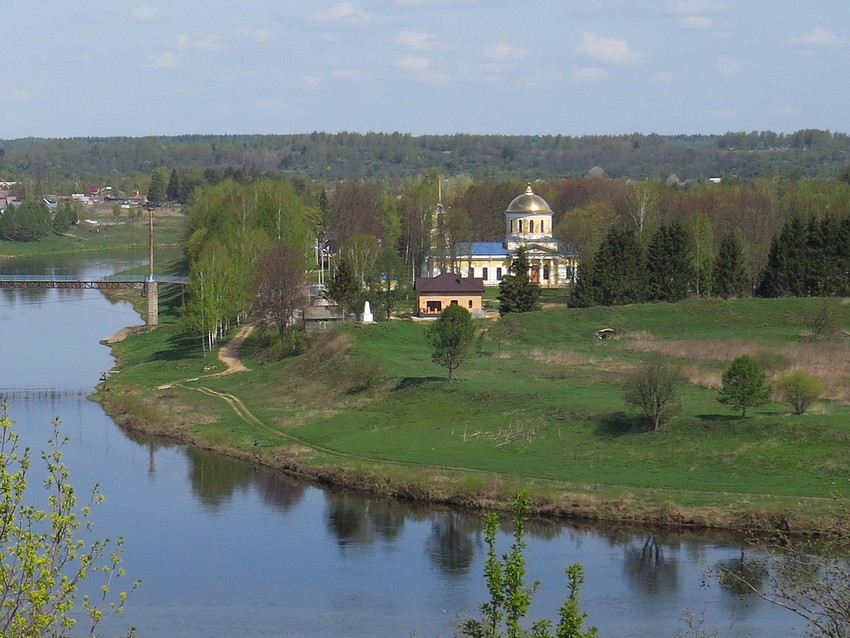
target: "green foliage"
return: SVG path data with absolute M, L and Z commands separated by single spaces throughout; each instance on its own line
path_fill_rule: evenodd
M 54 215 L 52 225 L 53 230 L 58 233 L 63 233 L 79 222 L 79 214 L 78 210 L 79 206 L 66 201 L 59 204 Z
M 753 358 L 747 355 L 743 355 L 736 358 L 722 376 L 722 386 L 717 398 L 720 403 L 729 405 L 736 409 L 741 409 L 741 417 L 746 416 L 747 407 L 757 407 L 768 402 L 771 396 L 771 389 L 766 380 L 766 376 Z
M 154 169 L 151 174 L 151 179 L 147 194 L 147 199 L 149 203 L 155 206 L 159 206 L 166 202 L 167 189 L 170 178 L 170 170 L 166 167 L 162 166 Z
M 291 329 L 281 335 L 278 330 L 254 330 L 241 346 L 241 356 L 257 363 L 264 364 L 271 363 L 302 354 L 306 351 L 311 341 L 311 335 L 303 329 Z
M 589 268 L 580 272 L 581 283 L 571 301 L 572 305 L 579 307 L 586 307 L 592 305 L 620 305 L 644 302 L 647 297 L 647 276 L 642 248 L 634 232 L 616 228 L 612 228 L 597 251 Z
M 432 361 L 448 369 L 448 378 L 450 382 L 456 380 L 456 370 L 468 356 L 473 342 L 475 328 L 470 313 L 464 308 L 456 304 L 450 304 L 441 314 L 439 318 L 430 325 L 426 332 L 426 337 L 432 349 Z
M 499 557 L 496 548 L 496 537 L 499 526 L 498 516 L 491 512 L 484 516 L 485 542 L 488 548 L 484 574 L 490 599 L 481 605 L 481 620 L 465 619 L 460 624 L 461 635 L 471 638 L 594 638 L 597 634 L 597 628 L 583 629 L 588 614 L 581 612 L 578 600 L 578 588 L 584 580 L 581 564 L 572 564 L 567 569 L 569 596 L 560 608 L 559 621 L 553 634 L 551 620 L 541 620 L 534 623 L 530 631 L 522 626 L 539 583 L 527 585 L 524 535 L 531 504 L 525 494 L 517 494 L 512 507 L 513 541 L 509 552 Z
M 42 200 L 28 199 L 18 206 L 8 206 L 0 218 L 0 237 L 11 241 L 30 242 L 36 241 L 49 235 L 52 230 L 51 214 L 46 204 Z
M 364 293 L 363 288 L 349 260 L 342 258 L 337 264 L 327 288 L 327 293 L 330 298 L 342 307 L 343 311 L 355 316 L 362 312 L 364 301 Z
M 530 265 L 526 251 L 520 246 L 509 268 L 509 274 L 505 275 L 499 285 L 499 309 L 500 315 L 519 312 L 527 312 L 535 309 L 540 292 L 539 286 L 530 280 L 529 271 Z
M 683 382 L 681 375 L 675 368 L 665 362 L 659 357 L 653 357 L 639 365 L 635 371 L 629 375 L 624 384 L 624 400 L 630 405 L 640 410 L 652 424 L 654 430 L 657 430 L 679 410 L 678 388 Z
M 654 301 L 676 302 L 685 298 L 689 291 L 689 286 L 693 278 L 692 259 L 690 252 L 691 237 L 683 225 L 677 222 L 660 225 L 653 235 L 647 250 L 646 262 L 647 274 L 647 300 Z
M 834 336 L 841 331 L 842 318 L 841 303 L 838 299 L 832 298 L 825 298 L 818 305 L 803 312 L 801 316 L 801 322 L 808 329 L 808 333 L 804 336 L 807 341 L 816 341 L 822 337 L 829 337 Z
M 747 274 L 742 246 L 739 232 L 729 231 L 721 240 L 714 270 L 714 292 L 723 298 L 738 297 L 745 295 L 749 290 L 750 286 Z
M 780 380 L 779 388 L 785 400 L 794 408 L 795 414 L 800 415 L 804 414 L 815 400 L 816 400 L 824 393 L 824 385 L 818 378 L 803 371 L 796 371 L 786 375 Z
M 409 288 L 409 272 L 404 262 L 395 250 L 388 248 L 384 248 L 379 253 L 373 266 L 373 270 L 368 279 L 368 284 L 371 297 L 374 301 L 376 311 L 380 310 L 379 316 L 382 315 L 384 320 L 390 319 L 397 303 L 407 292 Z
M 711 221 L 708 216 L 700 212 L 691 215 L 688 222 L 690 241 L 691 271 L 693 275 L 691 288 L 696 297 L 711 297 L 714 286 L 715 252 L 714 243 L 714 233 Z
M 31 637 L 65 635 L 78 621 L 78 616 L 85 615 L 92 635 L 105 614 L 122 612 L 129 592 L 111 594 L 113 580 L 125 575 L 121 566 L 122 538 L 113 543 L 108 539 L 88 542 L 82 538 L 93 528 L 90 518 L 93 506 L 104 499 L 95 485 L 85 503 L 80 505 L 67 468 L 62 459 L 63 439 L 56 419 L 48 449 L 40 453 L 48 474 L 43 483 L 48 495 L 46 509 L 29 504 L 29 472 L 31 465 L 30 449 L 19 451 L 19 436 L 13 431 L 5 403 L 0 414 L 0 553 L 0 636 Z M 78 589 L 94 574 L 104 579 L 97 596 L 86 595 L 78 601 Z M 139 585 L 135 582 L 130 591 Z

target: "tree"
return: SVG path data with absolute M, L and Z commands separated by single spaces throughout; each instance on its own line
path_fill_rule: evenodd
M 691 270 L 693 278 L 692 291 L 699 297 L 708 297 L 712 295 L 714 284 L 715 251 L 714 234 L 710 218 L 702 212 L 692 214 L 688 221 L 688 227 L 690 239 Z
M 646 298 L 647 280 L 643 251 L 634 232 L 612 227 L 595 254 L 590 268 L 580 274 L 580 278 L 584 280 L 580 298 L 586 303 L 591 300 L 598 305 L 620 305 L 645 302 Z
M 448 369 L 448 382 L 456 381 L 455 371 L 469 355 L 474 336 L 474 325 L 470 313 L 464 308 L 456 304 L 451 304 L 443 311 L 438 319 L 427 328 L 426 337 L 432 348 L 432 361 Z
M 58 418 L 53 424 L 53 432 L 46 449 L 40 454 L 46 470 L 47 507 L 43 509 L 28 504 L 31 455 L 29 448 L 19 451 L 19 439 L 4 403 L 0 409 L 0 553 L 0 635 L 28 637 L 64 635 L 77 623 L 80 608 L 85 613 L 91 636 L 105 614 L 121 612 L 129 594 L 139 585 L 138 581 L 126 592 L 120 592 L 115 602 L 111 593 L 114 580 L 125 575 L 121 565 L 123 539 L 112 542 L 108 539 L 87 542 L 82 536 L 92 528 L 91 508 L 104 499 L 95 485 L 86 501 L 81 507 L 67 468 L 62 459 L 65 439 L 61 436 Z M 99 595 L 92 598 L 86 595 L 78 603 L 78 589 L 92 574 L 104 577 Z
M 690 237 L 684 226 L 677 222 L 663 224 L 654 232 L 647 251 L 647 297 L 649 301 L 678 302 L 687 296 L 692 278 L 692 260 L 689 250 Z
M 52 225 L 53 230 L 58 233 L 64 233 L 72 226 L 79 222 L 78 205 L 66 201 L 59 204 L 54 215 Z
M 303 255 L 296 249 L 285 244 L 277 244 L 261 258 L 257 271 L 256 278 L 256 304 L 261 315 L 272 324 L 277 326 L 280 335 L 285 333 L 297 309 L 305 304 L 307 282 Z
M 800 415 L 804 414 L 815 400 L 816 400 L 824 393 L 824 387 L 820 379 L 802 371 L 795 371 L 783 377 L 779 384 L 779 388 L 786 401 L 794 408 L 795 414 Z
M 720 403 L 729 405 L 736 409 L 741 409 L 741 416 L 745 418 L 747 408 L 760 406 L 768 402 L 771 396 L 771 389 L 766 380 L 766 375 L 749 355 L 743 355 L 736 358 L 722 376 L 722 386 L 717 398 Z
M 155 206 L 161 206 L 166 200 L 167 189 L 171 174 L 167 167 L 159 167 L 152 170 L 151 179 L 147 195 L 148 202 Z
M 585 581 L 581 564 L 572 564 L 566 570 L 569 594 L 559 610 L 559 620 L 553 635 L 550 620 L 541 620 L 534 623 L 531 632 L 526 631 L 520 623 L 527 615 L 534 595 L 540 583 L 526 584 L 526 566 L 524 552 L 526 545 L 524 540 L 525 526 L 529 516 L 530 504 L 527 496 L 520 494 L 515 498 L 512 508 L 514 533 L 510 551 L 500 559 L 496 550 L 496 536 L 499 526 L 498 516 L 491 512 L 484 516 L 485 539 L 488 549 L 484 574 L 491 600 L 481 605 L 481 620 L 466 619 L 461 622 L 461 635 L 471 638 L 522 638 L 526 636 L 537 638 L 594 638 L 598 635 L 595 627 L 584 629 L 587 614 L 581 611 L 578 599 L 579 586 Z
M 389 320 L 394 310 L 397 300 L 406 292 L 408 285 L 408 279 L 406 266 L 403 260 L 393 249 L 385 248 L 379 253 L 374 265 L 374 271 L 369 280 L 369 287 L 375 301 L 376 309 L 380 308 L 385 320 Z
M 729 231 L 721 240 L 717 257 L 714 268 L 714 292 L 725 299 L 732 297 L 739 297 L 747 293 L 750 287 L 739 232 Z
M 499 311 L 501 316 L 511 312 L 527 312 L 533 310 L 540 293 L 539 286 L 530 279 L 529 272 L 530 264 L 525 249 L 520 247 L 509 268 L 509 274 L 505 275 L 499 285 Z
M 338 304 L 344 312 L 356 315 L 362 311 L 364 298 L 363 289 L 352 267 L 346 258 L 342 258 L 338 263 L 334 271 L 328 286 L 327 292 L 330 298 Z
M 42 200 L 28 199 L 16 206 L 10 205 L 0 217 L 0 235 L 5 239 L 12 241 L 30 242 L 39 240 L 49 235 L 52 229 L 52 224 L 50 212 L 46 204 Z
M 678 370 L 667 364 L 659 357 L 654 357 L 639 366 L 627 379 L 624 385 L 624 400 L 630 405 L 640 410 L 651 421 L 654 430 L 660 429 L 661 425 L 674 415 L 680 407 L 680 403 L 678 399 L 678 386 L 682 383 L 682 378 Z

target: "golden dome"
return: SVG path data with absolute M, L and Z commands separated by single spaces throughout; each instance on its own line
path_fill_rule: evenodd
M 548 203 L 541 197 L 533 193 L 531 186 L 529 184 L 525 193 L 513 199 L 506 210 L 507 213 L 552 213 Z

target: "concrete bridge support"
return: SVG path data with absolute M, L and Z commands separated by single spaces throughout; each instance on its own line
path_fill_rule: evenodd
M 158 284 L 153 278 L 148 278 L 145 283 L 146 308 L 145 325 L 152 327 L 158 325 Z

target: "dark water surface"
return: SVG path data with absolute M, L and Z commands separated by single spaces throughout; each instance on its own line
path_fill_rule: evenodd
M 143 586 L 130 598 L 125 614 L 102 624 L 100 635 L 119 636 L 133 626 L 143 638 L 208 638 L 294 636 L 334 637 L 339 636 L 451 637 L 458 614 L 472 614 L 487 597 L 482 572 L 485 555 L 479 518 L 441 509 L 423 508 L 325 491 L 273 473 L 166 442 L 126 435 L 86 396 L 112 362 L 108 348 L 98 343 L 120 328 L 141 323 L 128 304 L 112 304 L 96 291 L 0 291 L 0 394 L 10 401 L 10 413 L 27 444 L 39 449 L 49 437 L 51 419 L 60 417 L 67 437 L 66 458 L 79 491 L 98 482 L 108 500 L 94 512 L 96 536 L 125 536 L 124 564 L 131 578 L 142 578 Z M 571 562 L 583 563 L 587 580 L 581 592 L 582 605 L 603 637 L 669 637 L 694 634 L 682 618 L 687 610 L 718 636 L 802 636 L 805 630 L 795 617 L 749 596 L 740 596 L 703 577 L 708 566 L 733 562 L 742 555 L 739 542 L 706 535 L 655 534 L 607 527 L 585 528 L 536 524 L 529 530 L 527 557 L 530 580 L 542 581 L 530 618 L 553 617 L 566 594 L 564 568 Z M 129 264 L 109 259 L 74 260 L 59 265 L 30 263 L 29 267 L 90 274 L 120 270 Z M 0 263 L 5 273 L 20 272 L 21 265 Z M 510 536 L 500 536 L 502 551 L 509 549 Z

